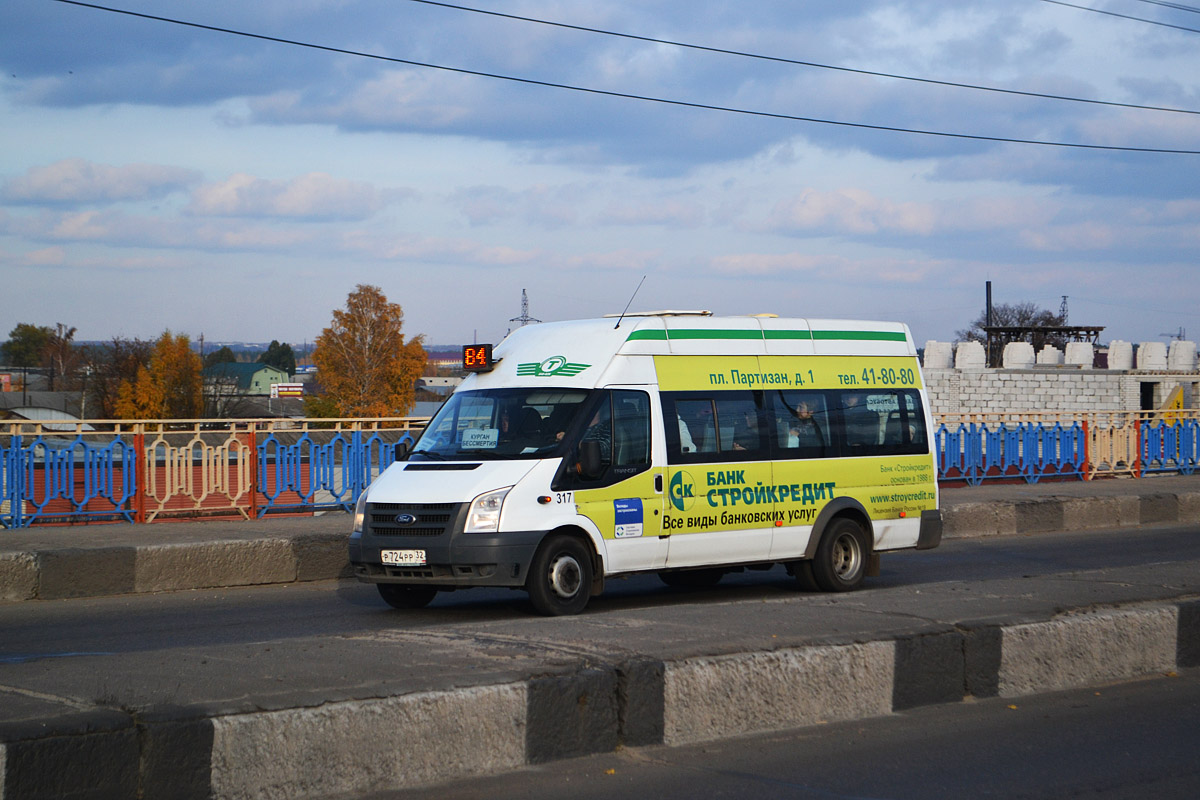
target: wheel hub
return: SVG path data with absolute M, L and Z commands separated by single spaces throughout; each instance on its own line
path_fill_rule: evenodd
M 555 560 L 551 566 L 550 575 L 550 585 L 555 594 L 563 598 L 570 598 L 577 594 L 581 586 L 582 570 L 579 563 L 573 557 L 565 555 Z

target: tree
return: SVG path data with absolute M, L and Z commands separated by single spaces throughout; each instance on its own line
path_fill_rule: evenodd
M 136 381 L 139 369 L 149 365 L 154 345 L 150 342 L 138 339 L 124 339 L 117 337 L 109 344 L 82 347 L 81 357 L 86 378 L 85 397 L 86 416 L 98 419 L 114 419 L 118 417 L 116 410 L 119 390 L 122 383 Z
M 191 350 L 189 337 L 181 335 L 176 336 L 167 331 L 156 341 L 148 366 L 140 367 L 134 381 L 124 381 L 119 385 L 116 412 L 118 417 L 126 419 L 192 419 L 200 417 L 203 411 L 202 363 L 200 357 Z
M 26 323 L 18 323 L 9 334 L 9 340 L 0 347 L 0 354 L 6 366 L 30 368 L 42 367 L 44 361 L 46 348 L 55 332 L 52 328 L 45 326 L 38 326 Z
M 55 391 L 55 378 L 61 378 L 60 386 L 64 389 L 79 389 L 79 382 L 76 375 L 81 357 L 72 343 L 77 329 L 58 322 L 43 350 L 43 363 L 50 369 L 50 390 Z
M 275 367 L 287 373 L 289 377 L 296 373 L 296 361 L 294 352 L 289 344 L 281 344 L 276 340 L 272 340 L 267 351 L 260 356 L 258 362 Z
M 419 335 L 406 343 L 402 333 L 403 313 L 399 304 L 389 303 L 378 287 L 359 284 L 348 297 L 345 308 L 334 311 L 331 325 L 323 330 L 316 342 L 313 357 L 326 398 L 345 416 L 402 416 L 411 409 L 413 401 L 413 384 L 424 368 L 427 358 Z
M 210 353 L 204 357 L 203 366 L 206 368 L 221 363 L 229 363 L 236 362 L 237 358 L 234 352 L 227 346 L 223 346 L 217 350 Z

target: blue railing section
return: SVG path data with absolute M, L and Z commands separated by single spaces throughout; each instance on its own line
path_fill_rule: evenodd
M 17 435 L 0 447 L 0 526 L 11 528 L 27 527 L 40 520 L 68 515 L 81 521 L 118 518 L 133 522 L 132 501 L 136 495 L 137 451 L 127 439 L 117 436 L 102 446 L 90 444 L 80 435 L 70 440 L 43 435 L 28 438 Z M 67 510 L 51 510 L 52 503 Z
M 111 434 L 107 440 L 98 436 L 38 434 L 31 437 L 15 434 L 0 439 L 0 527 L 23 528 L 40 521 L 134 520 L 143 475 L 142 458 L 130 434 Z M 272 512 L 329 509 L 352 509 L 363 489 L 394 461 L 399 444 L 415 442 L 410 432 L 353 429 L 343 431 L 269 432 L 257 442 L 254 467 L 257 492 L 253 507 L 259 517 Z M 1015 479 L 1032 483 L 1048 478 L 1088 479 L 1097 467 L 1089 462 L 1089 431 L 1081 421 L 940 424 L 935 433 L 938 480 L 976 485 L 988 480 Z M 1200 453 L 1200 419 L 1138 423 L 1136 465 L 1126 464 L 1124 469 L 1138 474 L 1171 472 L 1194 475 Z
M 1200 420 L 1184 420 L 1170 424 L 1164 423 L 1151 426 L 1144 426 L 1139 447 L 1139 457 L 1144 473 L 1176 472 L 1189 475 L 1195 472 L 1197 465 L 1197 455 L 1200 443 Z
M 1023 479 L 1031 484 L 1047 477 L 1076 477 L 1083 480 L 1087 475 L 1088 433 L 1082 421 L 1061 422 L 965 423 L 939 426 L 936 432 L 939 481 L 961 480 L 973 486 L 989 479 Z
M 337 434 L 328 441 L 318 442 L 308 432 L 292 443 L 286 443 L 273 432 L 258 444 L 257 460 L 259 493 L 262 500 L 257 512 L 260 517 L 272 511 L 342 508 L 352 510 L 361 492 L 394 461 L 398 447 L 403 444 L 412 445 L 416 440 L 407 432 L 397 441 L 386 440 L 379 432 L 355 430 Z M 299 499 L 287 500 L 294 494 Z

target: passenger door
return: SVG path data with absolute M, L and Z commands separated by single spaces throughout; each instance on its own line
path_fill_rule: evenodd
M 667 543 L 662 537 L 662 471 L 652 466 L 652 444 L 651 401 L 647 392 L 615 389 L 598 393 L 595 403 L 587 412 L 587 422 L 569 453 L 564 466 L 562 484 L 572 489 L 579 514 L 591 520 L 602 533 L 608 553 L 608 571 L 617 572 L 662 568 L 666 563 Z M 586 442 L 600 449 L 602 467 L 596 475 L 585 474 L 581 452 Z

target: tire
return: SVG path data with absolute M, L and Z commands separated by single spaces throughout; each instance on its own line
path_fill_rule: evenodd
M 420 586 L 411 586 L 382 583 L 377 583 L 377 589 L 382 599 L 390 606 L 397 609 L 418 609 L 426 607 L 434 598 L 439 590 L 435 588 Z
M 546 539 L 538 550 L 533 560 L 526 587 L 533 605 L 537 612 L 546 616 L 574 615 L 582 611 L 590 599 L 593 576 L 591 553 L 588 547 L 579 539 L 565 535 L 555 535 Z
M 870 551 L 865 531 L 857 522 L 848 517 L 837 517 L 824 531 L 811 564 L 813 578 L 820 589 L 829 592 L 844 592 L 854 590 L 860 586 L 866 574 Z
M 797 586 L 800 591 L 813 593 L 821 591 L 821 587 L 817 582 L 813 573 L 813 560 L 803 560 L 793 563 L 792 570 Z
M 724 570 L 717 568 L 704 569 L 659 572 L 658 576 L 665 585 L 675 588 L 698 589 L 714 587 L 726 574 Z

